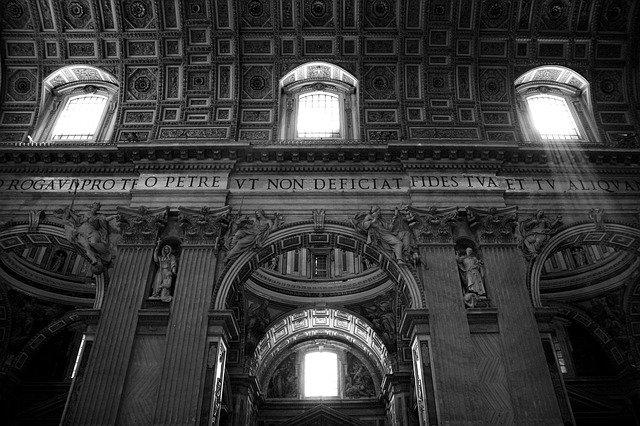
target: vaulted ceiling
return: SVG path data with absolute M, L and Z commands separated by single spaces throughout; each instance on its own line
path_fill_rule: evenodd
M 0 144 L 26 141 L 36 125 L 43 79 L 62 66 L 80 63 L 95 66 L 116 76 L 120 86 L 115 142 L 195 140 L 267 140 L 277 137 L 279 79 L 292 69 L 308 61 L 323 61 L 339 65 L 360 80 L 361 134 L 367 140 L 410 140 L 453 139 L 468 142 L 514 143 L 522 138 L 514 111 L 513 81 L 527 71 L 538 65 L 559 64 L 579 72 L 590 82 L 602 141 L 613 141 L 637 127 L 638 115 L 638 66 L 638 3 L 633 0 L 281 0 L 1 0 L 0 9 L 2 68 L 2 102 L 0 118 Z

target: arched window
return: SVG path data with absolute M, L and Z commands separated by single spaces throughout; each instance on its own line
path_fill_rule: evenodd
M 522 130 L 526 140 L 544 142 L 554 141 L 565 142 L 595 142 L 597 133 L 591 102 L 590 89 L 589 83 L 579 74 L 567 68 L 559 66 L 542 66 L 531 70 L 519 77 L 515 83 L 519 118 L 522 125 Z
M 358 114 L 358 80 L 340 67 L 328 63 L 320 62 L 314 62 L 301 65 L 284 76 L 280 81 L 280 116 L 282 117 L 279 128 L 279 139 L 357 139 L 359 135 Z
M 85 66 L 69 66 L 60 69 L 50 75 L 44 80 L 41 106 L 36 131 L 32 139 L 34 143 L 95 142 L 104 142 L 109 140 L 114 126 L 118 87 L 115 79 L 111 74 L 93 67 Z

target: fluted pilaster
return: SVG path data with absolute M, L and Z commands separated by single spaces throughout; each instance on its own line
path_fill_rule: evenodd
M 138 309 L 141 305 L 152 264 L 153 247 L 133 247 L 127 246 L 120 248 L 117 261 L 106 294 L 95 338 L 76 405 L 68 410 L 69 414 L 63 423 L 68 424 L 116 424 L 118 409 L 124 386 L 136 331 Z
M 478 417 L 476 396 L 478 392 L 475 373 L 468 321 L 462 298 L 462 293 L 453 245 L 436 245 L 423 247 L 422 253 L 429 269 L 421 268 L 420 276 L 424 286 L 429 315 L 431 346 L 433 352 L 434 372 L 439 408 L 440 421 L 444 424 L 467 424 Z
M 498 317 L 508 383 L 516 425 L 562 424 L 561 417 L 542 347 L 533 308 L 526 288 L 526 264 L 513 245 L 489 245 L 482 248 L 483 257 L 487 270 L 487 282 L 490 287 L 490 293 L 498 309 Z
M 203 372 L 206 359 L 208 311 L 215 278 L 216 260 L 213 246 L 183 246 L 175 287 L 167 335 L 166 352 L 154 420 L 154 424 L 182 424 L 195 423 L 199 415 L 198 409 L 200 401 L 201 387 L 204 377 Z

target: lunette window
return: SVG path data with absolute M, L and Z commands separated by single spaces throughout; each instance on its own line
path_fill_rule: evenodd
M 113 132 L 116 116 L 118 87 L 115 77 L 103 70 L 86 65 L 73 65 L 58 69 L 43 80 L 42 101 L 35 132 L 31 140 L 34 144 L 83 143 L 109 142 Z
M 339 107 L 340 103 L 337 95 L 321 92 L 313 92 L 307 94 L 301 95 L 298 100 L 299 104 L 297 122 L 297 136 L 300 138 L 340 138 L 340 118 Z
M 536 129 L 543 140 L 576 140 L 580 139 L 580 134 L 565 99 L 561 97 L 541 94 L 528 97 L 527 100 L 531 114 L 531 118 Z
M 342 139 L 358 139 L 359 133 L 358 80 L 342 68 L 326 62 L 312 62 L 301 65 L 288 73 L 280 80 L 280 107 L 279 140 Z
M 97 131 L 108 100 L 106 96 L 94 95 L 79 95 L 68 99 L 53 128 L 51 136 L 51 140 L 82 140 L 93 139 Z
M 518 77 L 515 82 L 518 116 L 525 141 L 551 142 L 556 143 L 595 142 L 598 134 L 591 103 L 590 88 L 589 82 L 579 74 L 569 68 L 553 65 L 534 68 Z

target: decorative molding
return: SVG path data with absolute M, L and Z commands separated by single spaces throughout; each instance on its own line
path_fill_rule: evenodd
M 220 239 L 227 227 L 227 219 L 230 208 L 229 206 L 214 209 L 207 207 L 203 207 L 200 209 L 195 209 L 183 207 L 178 207 L 180 226 L 183 232 L 183 239 L 186 244 L 196 244 L 200 243 L 209 245 L 213 245 L 216 251 L 220 243 Z
M 168 214 L 168 207 L 149 209 L 143 206 L 136 209 L 132 208 L 119 206 L 117 208 L 123 244 L 155 244 L 158 237 L 166 225 Z

